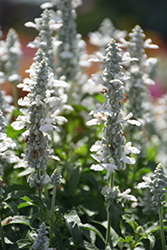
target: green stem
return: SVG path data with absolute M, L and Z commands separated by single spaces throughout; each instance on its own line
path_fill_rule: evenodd
M 159 215 L 160 225 L 161 231 L 161 235 L 162 249 L 165 250 L 165 237 L 164 233 L 163 218 L 163 207 L 161 206 L 159 206 Z
M 14 105 L 18 110 L 18 93 L 17 84 L 13 84 L 13 93 L 14 101 Z
M 108 201 L 107 210 L 107 225 L 106 238 L 105 249 L 107 249 L 108 244 L 110 240 L 110 235 L 111 221 L 109 211 L 110 201 Z M 112 190 L 114 186 L 114 174 L 115 173 L 111 174 L 110 178 L 110 182 L 109 187 L 111 187 Z
M 55 203 L 56 197 L 56 193 L 57 185 L 55 185 L 53 189 L 52 201 L 51 205 L 51 209 L 50 222 L 50 243 L 52 246 L 53 234 L 53 230 L 54 220 L 55 222 L 54 217 Z
M 1 214 L 0 216 L 0 233 L 1 241 L 1 245 L 3 250 L 6 250 L 6 246 L 5 243 L 3 230 L 2 225 L 1 218 Z

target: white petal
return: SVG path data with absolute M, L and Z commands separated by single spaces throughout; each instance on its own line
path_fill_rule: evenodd
M 146 182 L 143 182 L 139 183 L 134 187 L 139 189 L 142 188 L 147 188 L 148 186 Z
M 40 5 L 41 10 L 42 9 L 52 8 L 54 5 L 54 4 L 50 2 L 46 2 Z
M 18 105 L 23 106 L 29 106 L 30 102 L 29 98 L 26 96 L 24 98 L 20 98 L 18 101 Z
M 39 129 L 41 132 L 45 132 L 53 130 L 53 125 L 49 124 L 43 124 L 45 125 L 41 125 Z
M 89 168 L 96 171 L 101 171 L 105 169 L 100 165 L 98 164 L 94 164 Z
M 130 158 L 130 157 L 124 155 L 124 156 L 121 157 L 121 160 L 126 163 L 129 164 L 135 164 L 135 162 L 136 162 L 134 158 Z
M 27 27 L 29 27 L 36 28 L 36 24 L 30 21 L 28 23 L 27 21 L 24 25 Z
M 51 155 L 47 158 L 53 159 L 59 161 L 60 161 L 60 158 L 57 156 Z
M 7 136 L 5 133 L 1 133 L 0 131 L 0 140 L 3 140 L 8 137 Z
M 150 184 L 151 180 L 150 177 L 143 176 L 142 179 L 148 184 Z
M 61 116 L 56 116 L 56 120 L 58 123 L 59 124 L 63 124 L 64 122 L 68 122 L 68 121 L 65 117 Z
M 100 122 L 96 119 L 91 119 L 90 121 L 86 122 L 86 125 L 90 126 L 95 125 L 100 125 L 102 123 Z
M 91 152 L 94 152 L 95 150 L 95 152 L 102 148 L 101 145 L 101 141 L 95 141 L 97 142 L 93 145 L 92 146 L 90 149 Z
M 127 120 L 128 123 L 133 125 L 140 126 L 141 126 L 141 123 L 139 121 L 135 120 Z
M 14 130 L 20 130 L 24 128 L 24 124 L 23 121 L 19 120 L 18 121 L 14 121 L 11 125 L 12 126 Z

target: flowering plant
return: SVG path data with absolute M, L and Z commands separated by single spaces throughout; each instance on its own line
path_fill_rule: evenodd
M 30 28 L 35 28 L 38 34 L 28 45 L 31 48 L 36 48 L 33 61 L 28 70 L 29 77 L 23 78 L 19 73 L 19 59 L 23 55 L 17 32 L 10 28 L 5 41 L 0 32 L 0 84 L 11 83 L 13 87 L 13 100 L 0 90 L 0 223 L 1 250 L 27 249 L 56 250 L 84 249 L 91 250 L 103 249 L 107 250 L 126 249 L 165 249 L 166 211 L 166 169 L 165 156 L 167 142 L 166 129 L 166 95 L 153 104 L 150 98 L 148 85 L 153 84 L 157 63 L 157 58 L 147 58 L 145 48 L 158 48 L 147 38 L 144 42 L 145 34 L 138 24 L 129 35 L 129 41 L 125 39 L 127 32 L 116 29 L 110 19 L 105 19 L 101 24 L 97 32 L 89 33 L 90 42 L 97 46 L 98 51 L 89 56 L 86 51 L 86 43 L 78 33 L 76 24 L 77 12 L 76 8 L 81 5 L 81 0 L 52 0 L 41 5 L 42 11 L 41 15 L 32 22 L 27 20 L 25 27 Z M 87 73 L 87 68 L 96 62 L 99 66 L 98 70 L 91 75 Z M 148 131 L 148 119 L 152 114 L 153 132 Z M 23 96 L 18 98 L 17 89 L 22 89 Z M 162 113 L 157 114 L 160 104 Z M 155 208 L 159 208 L 159 218 Z M 144 107 L 149 103 L 149 109 Z M 163 162 L 164 168 L 158 162 Z

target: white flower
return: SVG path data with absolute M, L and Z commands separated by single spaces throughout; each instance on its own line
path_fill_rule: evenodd
M 65 124 L 63 123 L 67 122 L 67 119 L 64 117 L 59 115 L 60 111 L 58 108 L 51 116 L 52 119 L 53 117 L 53 121 L 54 120 L 60 125 Z
M 149 177 L 144 176 L 141 178 L 145 181 L 140 183 L 139 183 L 134 187 L 140 189 L 141 188 L 145 188 L 149 187 L 149 185 L 151 182 L 151 178 Z
M 90 40 L 89 40 L 91 44 L 95 45 L 99 47 L 103 47 L 105 46 L 110 42 L 111 38 L 109 35 L 105 35 L 105 36 L 100 33 L 101 32 L 95 31 L 97 32 L 90 32 L 89 34 Z
M 135 196 L 131 195 L 128 194 L 131 192 L 131 189 L 128 189 L 123 192 L 118 194 L 119 197 L 124 199 L 136 202 L 137 200 Z
M 19 82 L 21 80 L 21 76 L 20 75 L 15 73 L 15 74 L 10 75 L 8 79 L 9 82 L 16 82 L 14 81 Z
M 40 5 L 41 10 L 42 9 L 48 9 L 54 7 L 54 3 L 48 2 L 46 2 Z
M 17 121 L 15 121 L 10 125 L 12 126 L 14 130 L 20 130 L 24 128 L 25 124 L 26 117 L 25 116 L 21 116 L 19 115 L 16 120 Z
M 4 133 L 0 132 L 0 140 L 3 140 L 7 138 L 7 135 Z
M 130 118 L 134 115 L 130 112 L 127 116 L 123 118 L 123 115 L 120 113 L 118 116 L 117 123 L 123 123 L 127 122 L 133 125 L 140 126 L 141 124 L 139 121 L 135 120 L 130 120 Z
M 131 57 L 129 52 L 125 52 L 122 58 L 122 63 L 126 62 L 124 63 L 128 62 L 133 61 L 138 61 L 138 59 L 133 57 L 134 58 Z
M 106 116 L 105 118 L 103 112 L 97 112 L 99 113 L 95 113 L 93 116 L 96 118 L 89 120 L 91 121 L 86 122 L 86 125 L 90 126 L 95 125 L 99 125 L 104 122 L 108 120 L 107 119 Z M 92 110 L 91 112 L 93 112 Z
M 125 145 L 124 150 L 124 151 L 122 155 L 120 160 L 121 160 L 126 163 L 129 164 L 135 164 L 135 162 L 136 162 L 134 158 L 126 156 L 126 155 L 130 153 L 138 154 L 140 153 L 140 149 L 139 151 L 136 147 L 131 147 L 131 142 L 129 142 Z
M 63 24 L 61 23 L 55 23 L 55 21 L 53 19 L 49 21 L 49 24 L 50 30 L 55 31 L 59 29 Z
M 102 150 L 102 143 L 99 139 L 98 142 L 97 140 L 93 146 L 92 144 L 92 147 L 90 149 L 91 152 L 99 152 L 97 151 Z
M 3 158 L 4 158 L 10 163 L 15 163 L 20 161 L 19 157 L 13 154 L 13 152 L 9 150 L 7 150 L 7 151 L 3 153 Z
M 103 122 L 107 121 L 107 117 L 106 117 L 103 115 L 112 116 L 113 114 L 113 112 L 109 110 L 111 109 L 111 108 L 109 104 L 105 104 L 103 107 L 99 102 L 97 105 L 98 109 L 97 110 L 93 110 L 88 114 L 91 115 L 92 115 L 96 118 L 92 119 L 86 123 L 89 126 L 98 124 L 96 125 L 98 125 L 102 123 Z
M 145 40 L 144 44 L 144 48 L 148 48 L 157 49 L 159 48 L 159 46 L 154 44 L 151 44 L 152 40 L 149 38 Z
M 27 106 L 27 108 L 30 104 L 30 101 L 28 97 L 26 95 L 24 98 L 20 98 L 18 101 L 18 105 L 23 106 Z
M 49 155 L 49 157 L 47 158 L 52 159 L 59 161 L 60 161 L 60 158 L 57 156 L 53 155 Z
M 89 62 L 93 61 L 94 62 L 103 62 L 105 57 L 99 52 L 98 53 L 97 51 L 96 56 L 93 57 L 88 60 Z
M 113 158 L 110 158 L 108 159 L 110 163 L 106 163 L 94 164 L 89 168 L 95 171 L 98 171 L 107 170 L 107 174 L 104 176 L 104 179 L 108 179 L 108 178 L 110 174 L 110 173 L 114 173 L 117 168 L 117 167 L 114 163 L 114 162 Z
M 41 132 L 46 132 L 54 130 L 53 129 L 53 125 L 52 124 L 53 120 L 48 118 L 44 119 L 42 118 L 40 121 L 40 125 L 41 125 L 39 129 Z

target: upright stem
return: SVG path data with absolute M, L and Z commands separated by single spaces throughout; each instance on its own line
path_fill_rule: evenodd
M 1 220 L 1 214 L 0 217 L 0 233 L 1 241 L 1 245 L 3 250 L 6 250 L 6 246 L 5 243 L 3 230 Z
M 38 193 L 40 199 L 41 197 L 42 190 L 40 184 L 38 187 Z M 39 169 L 35 170 L 37 171 L 38 179 L 39 181 L 41 178 L 40 179 L 41 175 L 41 174 Z
M 13 93 L 14 101 L 14 105 L 18 110 L 18 92 L 17 85 L 15 84 L 13 84 Z
M 53 189 L 52 201 L 51 206 L 51 210 L 50 223 L 51 221 L 50 226 L 50 244 L 52 245 L 53 236 L 53 232 L 54 218 L 55 203 L 56 197 L 56 193 L 57 185 L 55 185 Z
M 107 224 L 106 239 L 105 250 L 107 249 L 108 244 L 110 240 L 110 235 L 111 221 L 109 211 L 110 201 L 108 201 L 107 210 Z M 110 178 L 110 182 L 109 186 L 112 190 L 114 186 L 114 174 L 115 173 L 111 174 Z
M 160 225 L 161 231 L 161 235 L 162 249 L 165 250 L 165 237 L 164 233 L 163 218 L 163 207 L 161 206 L 159 206 L 159 215 Z

